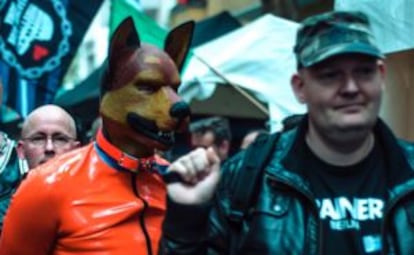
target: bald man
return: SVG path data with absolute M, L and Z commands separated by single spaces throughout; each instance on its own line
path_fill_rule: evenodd
M 44 105 L 31 112 L 23 124 L 21 135 L 17 148 L 20 156 L 25 158 L 27 161 L 30 169 L 34 168 L 57 155 L 67 152 L 75 148 L 79 147 L 80 143 L 77 139 L 76 127 L 74 119 L 72 118 L 70 114 L 60 107 L 55 105 Z

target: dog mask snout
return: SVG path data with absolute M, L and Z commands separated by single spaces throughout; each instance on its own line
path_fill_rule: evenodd
M 189 116 L 190 116 L 191 113 L 190 108 L 188 104 L 182 101 L 181 101 L 172 105 L 171 109 L 170 110 L 170 114 L 171 116 L 180 120 L 181 120 Z

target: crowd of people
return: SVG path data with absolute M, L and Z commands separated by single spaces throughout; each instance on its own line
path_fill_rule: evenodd
M 164 50 L 143 44 L 131 19 L 124 20 L 115 32 L 111 41 L 107 69 L 101 85 L 100 115 L 92 127 L 87 144 L 81 144 L 74 119 L 68 112 L 56 105 L 44 105 L 31 112 L 24 121 L 19 139 L 15 142 L 0 130 L 0 255 L 95 254 L 201 255 L 226 254 L 318 254 L 403 255 L 414 254 L 414 145 L 397 138 L 379 115 L 386 74 L 385 57 L 376 44 L 368 18 L 364 13 L 343 11 L 319 14 L 305 19 L 298 30 L 294 50 L 297 62 L 297 72 L 291 77 L 291 88 L 298 101 L 306 105 L 307 113 L 288 117 L 283 122 L 284 129 L 271 134 L 267 129 L 247 130 L 236 155 L 229 154 L 233 139 L 229 120 L 223 116 L 214 116 L 191 122 L 189 106 L 175 93 L 180 83 L 179 74 L 189 47 L 194 24 L 190 21 L 169 32 Z M 253 169 L 260 178 L 250 178 L 244 166 L 249 159 L 249 150 L 263 150 L 268 147 L 257 143 L 271 139 L 275 140 L 266 163 Z M 173 132 L 185 132 L 188 125 L 192 151 L 169 162 L 162 155 L 174 145 Z M 245 194 L 249 204 L 247 212 L 234 211 L 234 193 L 239 185 L 249 187 L 252 183 L 240 183 L 242 180 L 256 184 L 252 194 Z M 0 82 L 0 101 L 2 97 L 2 87 Z

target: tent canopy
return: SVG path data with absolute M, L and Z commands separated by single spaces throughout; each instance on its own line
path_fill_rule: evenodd
M 268 105 L 268 112 L 272 131 L 280 128 L 282 119 L 289 115 L 304 112 L 304 106 L 297 102 L 290 87 L 290 79 L 296 68 L 296 63 L 293 53 L 293 48 L 298 24 L 291 21 L 268 14 L 261 17 L 245 26 L 200 46 L 193 50 L 193 55 L 183 76 L 183 83 L 179 91 L 183 98 L 189 102 L 195 99 L 204 100 L 212 96 L 218 84 L 226 86 L 237 86 L 250 92 L 259 100 Z M 243 111 L 244 102 L 240 102 L 238 111 Z
M 385 53 L 391 53 L 410 49 L 414 48 L 414 42 L 413 38 L 414 32 L 414 20 L 412 16 L 412 12 L 414 9 L 414 5 L 412 0 L 393 0 L 392 3 L 388 0 L 363 1 L 359 0 L 335 0 L 335 10 L 342 10 L 361 11 L 367 14 L 371 22 L 374 35 L 381 49 Z

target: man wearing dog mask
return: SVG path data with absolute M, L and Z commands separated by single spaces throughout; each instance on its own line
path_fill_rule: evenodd
M 141 44 L 139 37 L 131 18 L 126 18 L 114 33 L 110 45 L 107 67 L 101 83 L 102 88 L 100 110 L 102 118 L 102 127 L 97 134 L 96 141 L 84 147 L 59 156 L 30 173 L 17 192 L 6 216 L 4 230 L 0 244 L 0 255 L 91 254 L 157 254 L 157 247 L 160 236 L 161 225 L 165 212 L 165 202 L 166 194 L 165 185 L 157 166 L 167 163 L 153 154 L 155 150 L 168 150 L 174 142 L 173 132 L 184 130 L 188 124 L 190 112 L 188 105 L 181 101 L 176 92 L 180 83 L 179 71 L 183 64 L 191 39 L 194 23 L 188 22 L 172 30 L 167 37 L 164 51 L 158 49 L 153 46 Z

